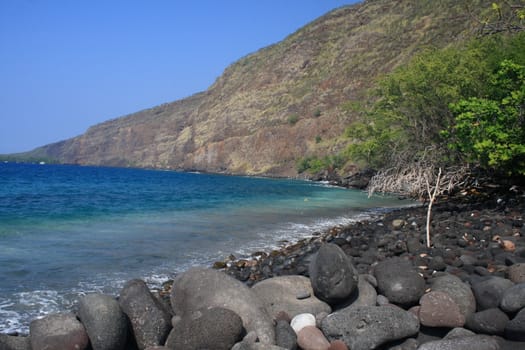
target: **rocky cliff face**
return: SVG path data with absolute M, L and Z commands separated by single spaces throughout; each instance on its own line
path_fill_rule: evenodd
M 356 5 L 337 9 L 307 25 L 281 42 L 240 59 L 225 70 L 222 76 L 206 91 L 176 102 L 169 103 L 93 126 L 83 135 L 64 141 L 39 148 L 33 152 L 65 163 L 183 169 L 230 173 L 293 176 L 297 159 L 306 155 L 323 155 L 339 150 L 345 141 L 339 136 L 352 120 L 352 114 L 341 110 L 342 103 L 370 98 L 367 91 L 378 76 L 407 61 L 413 53 L 425 45 L 444 46 L 472 35 L 475 26 L 466 4 L 472 9 L 490 6 L 490 1 L 468 1 L 370 0 Z

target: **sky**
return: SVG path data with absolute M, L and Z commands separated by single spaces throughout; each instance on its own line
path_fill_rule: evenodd
M 0 0 L 0 154 L 21 152 L 83 134 L 92 125 L 167 102 L 171 102 L 205 90 L 221 75 L 225 68 L 239 59 L 262 48 L 280 41 L 308 23 L 333 9 L 356 2 L 356 0 L 146 0 Z

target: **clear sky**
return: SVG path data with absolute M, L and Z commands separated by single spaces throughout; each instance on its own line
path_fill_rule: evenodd
M 352 0 L 143 0 L 0 0 L 0 154 L 28 151 L 38 146 L 77 136 L 96 123 L 183 98 L 207 89 L 226 67 L 240 58 L 261 48 L 280 41 L 311 21 L 335 8 L 357 2 Z

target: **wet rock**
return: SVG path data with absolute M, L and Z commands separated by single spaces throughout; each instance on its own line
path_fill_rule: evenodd
M 134 279 L 125 284 L 120 294 L 119 305 L 129 319 L 137 345 L 139 349 L 144 349 L 149 346 L 163 345 L 171 329 L 171 316 L 168 311 L 164 309 L 163 305 L 152 294 L 144 281 L 138 279 Z
M 499 346 L 497 341 L 493 338 L 485 335 L 473 335 L 475 336 L 459 337 L 449 339 L 445 339 L 434 341 L 428 342 L 421 345 L 417 350 L 463 350 L 467 349 L 486 350 L 499 350 Z
M 458 277 L 449 274 L 445 274 L 434 279 L 431 286 L 432 291 L 438 291 L 446 293 L 451 297 L 458 306 L 461 313 L 466 319 L 476 311 L 476 305 L 475 298 L 469 285 L 461 281 Z
M 228 350 L 240 339 L 243 329 L 241 318 L 231 310 L 215 307 L 216 308 L 204 309 L 196 312 L 192 315 L 184 315 L 179 322 L 175 324 L 165 344 L 169 348 L 191 350 L 207 349 Z
M 78 310 L 78 315 L 88 334 L 93 350 L 118 350 L 123 349 L 126 344 L 128 333 L 127 319 L 119 304 L 116 299 L 110 296 L 101 294 L 89 294 L 79 299 Z
M 350 296 L 357 286 L 358 278 L 357 273 L 350 260 L 341 248 L 334 244 L 329 243 L 321 246 L 318 252 L 310 263 L 309 270 L 309 274 L 311 283 L 316 296 L 320 299 L 330 304 L 337 303 L 343 301 Z
M 500 277 L 491 277 L 482 281 L 472 284 L 472 290 L 476 300 L 477 306 L 477 310 L 483 310 L 498 307 L 505 291 L 514 285 L 510 280 Z
M 326 317 L 322 323 L 322 330 L 329 340 L 342 340 L 351 350 L 363 350 L 373 349 L 385 343 L 396 340 L 405 338 L 417 334 L 419 330 L 419 320 L 412 314 L 400 308 L 393 306 L 384 306 L 380 307 L 372 306 L 361 306 L 359 307 L 350 307 L 335 312 Z
M 518 284 L 521 283 L 525 283 L 525 263 L 519 263 L 513 265 L 508 268 L 507 273 L 509 279 L 513 282 Z
M 299 331 L 297 335 L 297 343 L 302 350 L 328 350 L 330 344 L 324 335 L 321 330 L 314 326 L 306 326 Z
M 505 330 L 505 335 L 507 339 L 516 341 L 525 342 L 525 309 L 520 310 L 513 319 L 507 323 Z
M 297 349 L 297 337 L 296 333 L 290 325 L 289 323 L 283 320 L 278 320 L 275 327 L 276 345 L 289 350 L 293 350 Z
M 47 350 L 51 349 L 72 350 L 83 350 L 88 348 L 89 340 L 87 333 L 83 325 L 77 319 L 73 313 L 62 313 L 48 315 L 40 319 L 33 320 L 30 324 L 30 338 L 32 350 Z
M 422 325 L 433 327 L 445 327 L 449 328 L 462 327 L 466 321 L 465 317 L 461 312 L 457 303 L 446 293 L 438 291 L 432 291 L 422 296 L 420 301 L 419 318 Z
M 272 319 L 267 312 L 262 302 L 251 289 L 239 281 L 220 271 L 210 269 L 198 268 L 193 268 L 177 276 L 174 281 L 171 296 L 171 303 L 176 315 L 190 314 L 201 309 L 211 307 L 222 307 L 231 310 L 241 317 L 244 327 L 248 332 L 255 331 L 261 343 L 270 344 L 275 344 L 274 328 Z
M 409 261 L 399 258 L 393 258 L 382 261 L 375 267 L 374 274 L 378 282 L 378 291 L 382 294 L 387 297 L 390 302 L 407 307 L 414 306 L 425 292 L 425 280 L 415 269 Z
M 0 349 L 5 350 L 31 350 L 31 343 L 29 337 L 19 336 L 13 336 L 5 334 L 0 334 Z
M 294 275 L 292 276 L 283 276 L 271 278 L 260 282 L 256 284 L 251 288 L 263 303 L 270 316 L 275 319 L 280 311 L 284 311 L 292 318 L 296 315 L 303 313 L 308 313 L 317 314 L 321 312 L 331 312 L 331 306 L 315 297 L 309 278 L 302 276 Z
M 516 312 L 525 307 L 525 283 L 517 284 L 506 290 L 501 299 L 500 307 L 504 312 L 512 313 Z
M 466 326 L 469 329 L 479 334 L 498 335 L 502 335 L 509 320 L 508 316 L 502 311 L 498 308 L 493 308 L 491 309 L 487 309 L 473 314 L 467 319 Z

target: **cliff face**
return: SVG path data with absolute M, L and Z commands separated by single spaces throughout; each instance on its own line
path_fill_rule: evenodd
M 475 26 L 466 4 L 472 9 L 490 6 L 490 1 L 472 1 L 460 2 L 449 0 L 424 1 L 416 0 L 369 0 L 354 6 L 337 9 L 307 25 L 281 42 L 240 59 L 225 70 L 222 76 L 206 91 L 176 102 L 166 104 L 90 127 L 84 135 L 42 147 L 32 152 L 66 163 L 187 169 L 228 173 L 294 176 L 296 159 L 308 155 L 324 155 L 338 150 L 344 143 L 340 135 L 352 120 L 352 115 L 341 111 L 341 105 L 346 102 L 359 101 L 369 98 L 367 91 L 378 76 L 405 62 L 420 48 L 429 45 L 441 47 L 472 35 Z

